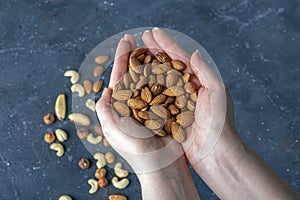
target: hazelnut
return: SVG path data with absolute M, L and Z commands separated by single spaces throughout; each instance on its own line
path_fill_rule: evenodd
M 83 158 L 79 160 L 81 161 L 78 162 L 79 167 L 84 170 L 89 168 L 90 166 L 90 162 L 87 158 Z
M 53 124 L 55 120 L 55 118 L 53 114 L 49 113 L 43 117 L 44 123 L 47 125 Z
M 104 168 L 98 168 L 95 173 L 95 177 L 98 179 L 99 179 L 106 176 L 106 169 Z
M 93 128 L 95 132 L 99 135 L 103 136 L 103 133 L 102 128 L 100 124 L 96 124 Z
M 77 135 L 80 139 L 84 139 L 87 138 L 88 134 L 89 136 L 89 132 L 86 128 L 82 128 L 77 130 Z
M 98 181 L 98 185 L 100 188 L 104 188 L 108 185 L 108 181 L 105 177 L 101 177 Z
M 56 138 L 54 133 L 52 132 L 47 132 L 44 136 L 44 141 L 48 143 L 50 143 L 54 142 Z
M 103 145 L 106 147 L 110 147 L 110 145 L 106 139 L 104 137 L 103 141 Z
M 112 154 L 114 153 L 108 152 L 106 153 L 105 154 L 105 158 L 107 163 L 110 164 L 114 163 L 115 159 L 115 156 Z

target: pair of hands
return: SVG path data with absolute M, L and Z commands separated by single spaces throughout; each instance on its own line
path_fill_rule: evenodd
M 200 166 L 203 159 L 211 154 L 221 134 L 232 128 L 233 120 L 233 113 L 231 101 L 226 93 L 223 83 L 216 73 L 202 59 L 200 54 L 197 50 L 190 56 L 161 29 L 155 29 L 151 32 L 146 30 L 142 37 L 143 42 L 146 48 L 154 55 L 159 51 L 164 51 L 174 60 L 180 60 L 185 63 L 186 67 L 185 71 L 192 74 L 191 80 L 197 85 L 198 93 L 198 98 L 195 111 L 195 120 L 193 124 L 185 130 L 187 137 L 186 141 L 182 144 L 177 143 L 169 137 L 152 137 L 138 138 L 141 132 L 146 135 L 147 130 L 132 122 L 130 118 L 119 118 L 113 113 L 111 102 L 112 88 L 127 71 L 129 52 L 136 48 L 136 40 L 130 35 L 126 35 L 120 41 L 116 50 L 115 60 L 110 79 L 109 88 L 104 90 L 101 98 L 98 102 L 96 108 L 98 117 L 102 126 L 105 137 L 111 145 L 120 155 L 126 159 L 138 176 L 142 185 L 143 195 L 146 200 L 149 195 L 154 198 L 152 193 L 163 188 L 148 190 L 143 187 L 143 182 L 148 182 L 155 177 L 163 182 L 180 182 L 184 181 L 186 185 L 175 186 L 185 191 L 172 197 L 167 193 L 166 199 L 176 198 L 177 199 L 185 199 L 189 196 L 190 199 L 199 199 L 186 162 L 186 157 L 200 175 L 202 170 Z M 214 154 L 223 154 L 223 147 L 217 150 Z M 175 176 L 175 173 L 177 177 L 173 180 L 165 180 Z M 164 189 L 164 193 L 169 190 Z

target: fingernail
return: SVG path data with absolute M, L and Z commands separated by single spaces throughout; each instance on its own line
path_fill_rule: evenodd
M 201 55 L 198 49 L 197 48 L 195 52 L 201 59 Z
M 120 40 L 120 43 L 122 41 L 126 41 L 123 36 Z
M 152 32 L 154 32 L 160 29 L 158 27 L 154 27 L 152 30 Z
M 125 34 L 124 37 L 124 38 L 127 42 L 127 37 L 129 37 L 129 34 Z
M 103 90 L 101 97 L 105 96 L 104 95 L 107 91 L 107 87 L 106 86 Z
M 146 33 L 151 32 L 149 30 L 145 30 L 144 33 Z

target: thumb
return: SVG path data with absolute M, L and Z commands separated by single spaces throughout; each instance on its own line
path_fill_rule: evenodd
M 192 55 L 190 60 L 191 64 L 191 68 L 194 74 L 199 80 L 202 86 L 203 86 L 206 88 L 213 90 L 217 88 L 218 86 L 222 86 L 223 85 L 221 80 L 216 73 L 208 64 L 203 61 L 200 54 L 198 50 L 196 50 Z

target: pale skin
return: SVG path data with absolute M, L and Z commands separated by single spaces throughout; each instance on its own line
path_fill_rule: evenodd
M 104 90 L 102 97 L 97 103 L 97 112 L 104 134 L 108 141 L 117 152 L 124 157 L 136 172 L 141 184 L 143 200 L 154 199 L 200 199 L 186 163 L 186 158 L 198 174 L 220 199 L 299 199 L 299 195 L 282 179 L 263 162 L 240 138 L 234 124 L 232 100 L 223 83 L 216 74 L 202 59 L 197 50 L 190 56 L 180 47 L 161 29 L 155 29 L 151 32 L 146 30 L 142 38 L 145 46 L 154 54 L 158 51 L 164 50 L 173 59 L 179 59 L 186 63 L 187 68 L 185 72 L 193 73 L 192 81 L 198 86 L 198 98 L 195 113 L 195 122 L 186 131 L 188 138 L 182 145 L 174 143 L 166 153 L 177 158 L 174 162 L 161 166 L 161 160 L 153 155 L 146 158 L 151 160 L 151 165 L 144 165 L 140 162 L 140 158 L 134 154 L 151 152 L 160 149 L 169 142 L 171 138 L 160 138 L 156 137 L 144 138 L 134 138 L 135 130 L 140 129 L 133 126 L 122 128 L 114 126 L 124 119 L 115 118 L 112 111 L 111 100 L 112 88 L 127 70 L 128 53 L 137 46 L 134 39 L 131 35 L 125 35 L 119 43 L 116 51 L 115 60 L 108 89 Z M 209 144 L 206 139 L 208 134 L 219 136 L 216 144 Z M 200 153 L 206 145 L 214 147 L 204 155 Z M 223 107 L 217 105 L 226 105 L 224 114 L 225 120 L 215 114 L 223 113 Z M 219 124 L 223 125 L 220 130 L 214 127 Z M 177 157 L 173 152 L 184 152 Z M 142 172 L 143 167 L 149 169 Z

